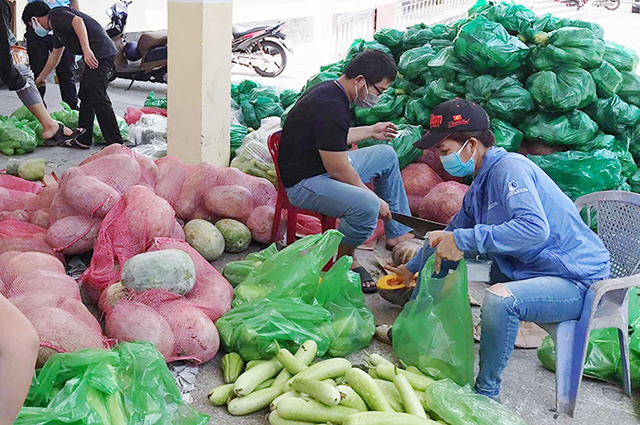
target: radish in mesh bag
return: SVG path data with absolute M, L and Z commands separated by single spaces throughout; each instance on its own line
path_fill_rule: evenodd
M 0 254 L 12 251 L 31 252 L 29 251 L 39 252 L 53 256 L 55 254 L 51 247 L 45 242 L 47 230 L 38 226 L 9 217 L 0 223 Z
M 65 255 L 74 255 L 92 252 L 99 231 L 102 220 L 98 219 L 92 219 L 88 216 L 77 215 L 63 218 L 57 221 L 50 226 L 46 235 L 46 242 L 53 248 L 55 252 L 59 252 Z
M 14 279 L 8 288 L 6 296 L 11 297 L 23 294 L 48 293 L 63 296 L 68 299 L 74 299 L 81 302 L 79 286 L 73 278 L 63 273 L 38 269 L 22 273 Z M 32 267 L 39 267 L 35 263 Z
M 204 198 L 206 193 L 209 188 L 216 185 L 217 178 L 220 168 L 208 163 L 204 162 L 188 169 L 179 195 L 173 205 L 176 211 L 176 215 L 182 219 L 187 221 L 197 218 L 204 219 L 208 218 L 211 214 L 207 209 L 204 202 Z
M 215 186 L 209 188 L 204 195 L 204 204 L 208 211 L 218 217 L 235 219 L 245 224 L 254 209 L 252 193 L 246 188 L 241 186 Z
M 60 274 L 65 274 L 65 268 L 61 261 L 54 256 L 38 252 L 28 252 L 10 251 L 0 255 L 0 278 L 4 281 L 5 285 L 10 285 L 20 275 L 34 271 L 36 264 L 38 270 L 54 272 Z
M 35 193 L 9 189 L 0 186 L 0 211 L 11 211 L 28 208 L 33 208 L 31 206 L 36 204 L 38 197 Z
M 464 197 L 469 187 L 463 184 L 451 181 L 452 182 L 444 182 L 439 184 L 430 191 L 423 199 L 420 210 L 420 217 L 426 219 L 448 224 L 451 220 L 458 212 L 462 207 Z
M 120 199 L 121 195 L 112 187 L 96 178 L 85 174 L 81 168 L 74 167 L 67 170 L 62 177 L 61 182 L 61 187 L 67 204 L 75 209 L 79 215 L 83 215 L 93 217 L 104 218 L 110 210 Z
M 116 190 L 121 195 L 128 189 L 140 182 L 141 172 L 140 166 L 136 160 L 130 156 L 122 154 L 116 154 L 112 155 L 104 156 L 89 162 L 79 167 L 85 174 L 95 178 Z
M 172 156 L 166 156 L 156 161 L 158 171 L 156 185 L 156 194 L 169 202 L 174 208 L 180 195 L 182 187 L 188 171 L 190 167 L 185 164 L 179 158 Z
M 254 209 L 247 222 L 247 226 L 251 231 L 253 239 L 261 243 L 271 243 L 271 238 L 275 213 L 275 208 L 270 206 L 261 206 Z

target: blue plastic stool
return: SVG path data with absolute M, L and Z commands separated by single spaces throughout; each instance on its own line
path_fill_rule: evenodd
M 597 218 L 598 233 L 611 255 L 611 279 L 597 282 L 587 291 L 582 314 L 579 320 L 568 321 L 557 324 L 539 324 L 554 337 L 556 344 L 556 407 L 558 413 L 566 413 L 573 417 L 584 368 L 590 331 L 594 329 L 617 328 L 620 341 L 624 391 L 627 396 L 631 396 L 631 383 L 629 357 L 628 312 L 629 290 L 640 285 L 640 275 L 636 274 L 640 265 L 640 195 L 634 193 L 618 191 L 606 191 L 583 196 L 575 202 L 579 211 L 586 210 L 589 225 L 594 211 Z

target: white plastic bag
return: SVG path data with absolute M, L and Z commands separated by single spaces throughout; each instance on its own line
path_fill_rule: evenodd
M 167 143 L 167 126 L 168 120 L 165 116 L 150 114 L 144 114 L 137 123 L 130 126 L 129 129 L 129 139 L 135 146 L 149 144 L 156 141 Z

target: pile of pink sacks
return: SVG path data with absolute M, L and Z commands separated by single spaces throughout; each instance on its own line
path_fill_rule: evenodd
M 107 339 L 103 336 L 101 327 L 98 321 L 82 302 L 78 285 L 74 279 L 66 275 L 64 265 L 53 256 L 37 252 L 20 252 L 10 251 L 0 255 L 0 293 L 16 306 L 30 321 L 38 333 L 40 340 L 40 348 L 37 361 L 38 367 L 42 366 L 50 356 L 56 353 L 72 352 L 83 348 L 108 348 Z

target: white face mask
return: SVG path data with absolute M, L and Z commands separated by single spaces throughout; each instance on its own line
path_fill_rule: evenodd
M 365 78 L 365 85 L 366 95 L 363 101 L 359 97 L 358 88 L 356 84 L 356 97 L 354 102 L 356 106 L 364 108 L 371 108 L 376 105 L 379 101 L 381 95 L 375 95 L 371 94 L 368 90 L 367 84 Z
M 45 37 L 49 34 L 49 30 L 45 29 L 40 23 L 37 19 L 36 17 L 32 17 L 31 21 L 32 27 L 37 36 L 41 37 Z

